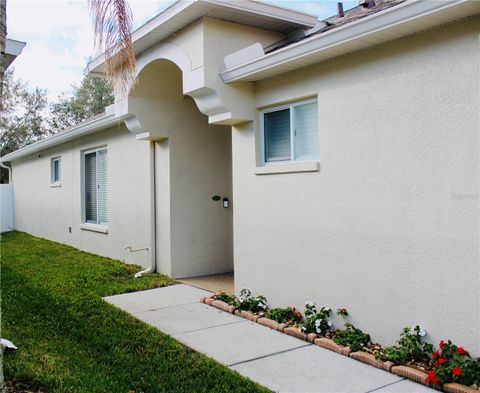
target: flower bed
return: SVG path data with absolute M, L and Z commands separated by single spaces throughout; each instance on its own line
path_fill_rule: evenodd
M 303 316 L 295 307 L 268 309 L 266 298 L 260 295 L 253 296 L 250 290 L 243 288 L 238 298 L 224 293 L 218 293 L 201 299 L 204 303 L 275 330 L 312 343 L 321 347 L 422 384 L 450 393 L 480 393 L 480 359 L 473 359 L 464 348 L 456 346 L 450 341 L 441 341 L 437 351 L 432 344 L 423 341 L 427 331 L 419 326 L 404 328 L 397 345 L 385 348 L 371 342 L 369 335 L 345 321 L 345 330 L 335 330 L 330 316 L 332 311 L 328 306 L 319 308 L 312 302 L 306 302 Z M 338 308 L 335 314 L 346 319 L 349 314 L 346 308 Z

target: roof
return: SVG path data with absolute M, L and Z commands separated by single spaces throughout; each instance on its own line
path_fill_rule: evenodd
M 338 17 L 333 17 L 326 20 L 326 26 L 312 34 L 307 34 L 295 42 L 275 47 L 262 55 L 254 58 L 245 58 L 244 62 L 225 69 L 220 74 L 225 83 L 237 81 L 256 81 L 271 77 L 342 55 L 419 32 L 457 20 L 480 13 L 480 1 L 458 0 L 443 0 L 431 1 L 425 0 L 385 1 L 375 0 L 384 4 L 363 13 L 357 6 L 350 14 L 346 11 L 347 20 L 343 21 Z
M 247 48 L 234 53 L 243 52 L 229 64 L 235 64 L 221 72 L 221 76 L 225 82 L 240 81 L 256 81 L 286 72 L 344 54 L 381 43 L 480 13 L 480 1 L 456 0 L 376 0 L 377 5 L 369 9 L 362 9 L 358 7 L 345 11 L 344 19 L 335 16 L 318 23 L 313 16 L 250 0 L 183 0 L 178 2 L 148 22 L 134 33 L 135 49 L 138 53 L 173 33 L 192 21 L 206 15 L 249 25 L 267 24 L 270 29 L 280 31 L 295 37 L 300 28 L 309 29 L 304 36 L 300 35 L 297 41 L 290 41 L 287 45 L 273 48 L 266 54 L 261 47 Z M 71 128 L 37 142 L 0 158 L 0 162 L 12 161 L 77 138 L 90 134 L 117 124 L 126 118 L 116 116 L 112 104 L 105 112 Z M 101 57 L 89 64 L 90 71 L 101 72 L 103 61 Z M 237 61 L 244 56 L 251 56 L 252 52 L 257 57 L 243 62 Z
M 15 59 L 22 51 L 26 44 L 25 42 L 20 41 L 8 38 L 7 37 L 6 44 L 5 52 L 6 58 L 6 68 L 8 68 Z
M 119 124 L 124 118 L 115 115 L 114 105 L 111 105 L 105 108 L 105 112 L 94 116 L 86 120 L 85 121 L 39 141 L 33 143 L 23 148 L 8 154 L 4 156 L 0 157 L 0 162 L 8 162 L 22 158 L 34 153 L 36 153 L 70 141 L 99 131 Z
M 317 22 L 317 16 L 258 1 L 252 0 L 179 0 L 132 33 L 132 37 L 135 54 L 139 54 L 199 19 L 206 16 L 227 21 L 279 32 L 286 34 L 300 28 L 313 28 Z M 87 71 L 94 73 L 103 73 L 104 55 L 100 55 L 88 64 Z

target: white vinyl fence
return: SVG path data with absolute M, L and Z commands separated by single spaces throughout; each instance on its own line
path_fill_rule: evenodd
M 0 184 L 0 231 L 1 233 L 13 230 L 13 184 Z

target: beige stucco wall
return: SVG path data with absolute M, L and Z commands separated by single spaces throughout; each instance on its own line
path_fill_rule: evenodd
M 395 41 L 258 83 L 255 87 L 257 108 L 310 96 L 318 96 L 320 172 L 267 175 L 254 175 L 257 160 L 255 138 L 259 131 L 258 122 L 233 129 L 233 176 L 235 207 L 234 226 L 236 291 L 245 286 L 265 294 L 273 305 L 301 305 L 308 300 L 333 307 L 347 307 L 351 314 L 350 321 L 371 334 L 374 341 L 390 344 L 396 339 L 404 326 L 420 323 L 426 328 L 432 341 L 449 338 L 480 356 L 479 181 L 479 17 L 435 30 Z
M 135 137 L 122 125 L 59 146 L 42 152 L 41 157 L 37 154 L 12 162 L 14 190 L 14 225 L 16 230 L 24 231 L 40 237 L 71 245 L 83 250 L 148 267 L 150 256 L 150 176 L 149 171 L 150 153 L 149 142 L 135 141 Z M 80 228 L 82 221 L 81 158 L 83 151 L 102 146 L 106 146 L 108 150 L 108 234 L 89 231 Z M 61 156 L 61 187 L 50 187 L 50 159 L 57 156 Z M 126 245 L 135 248 L 149 247 L 149 251 L 144 251 L 132 254 L 125 250 Z

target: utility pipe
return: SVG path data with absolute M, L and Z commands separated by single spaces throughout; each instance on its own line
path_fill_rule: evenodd
M 153 273 L 156 271 L 156 175 L 155 152 L 155 143 L 153 140 L 150 144 L 150 190 L 151 232 L 151 251 L 150 266 L 138 272 L 134 276 L 135 278 L 139 278 L 146 274 Z
M 11 167 L 7 166 L 2 162 L 0 162 L 0 167 L 1 167 L 8 170 L 8 183 L 9 185 L 12 181 L 12 171 Z

